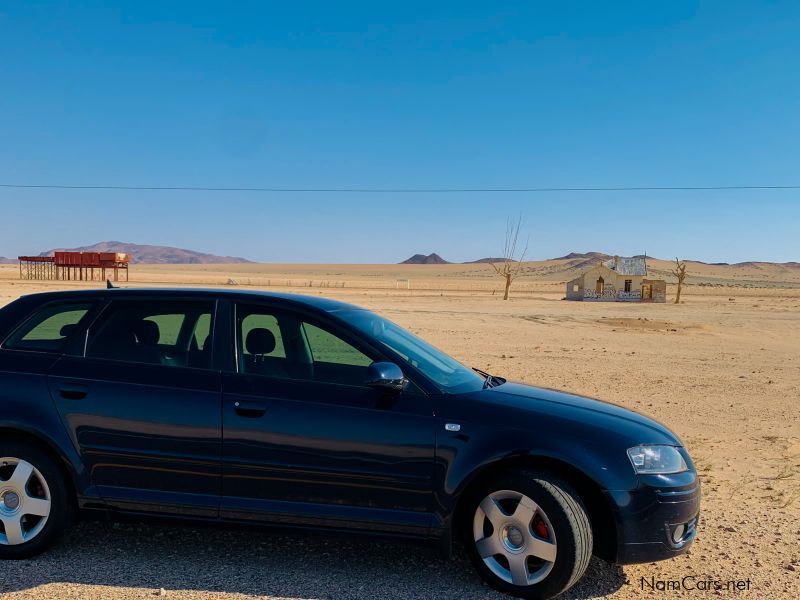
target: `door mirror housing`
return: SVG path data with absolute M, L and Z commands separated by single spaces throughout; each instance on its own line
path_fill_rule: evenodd
M 366 385 L 375 388 L 400 392 L 406 387 L 408 380 L 404 375 L 399 366 L 391 362 L 373 362 L 367 369 Z

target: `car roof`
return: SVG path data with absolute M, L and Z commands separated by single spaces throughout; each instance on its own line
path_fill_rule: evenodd
M 366 310 L 358 306 L 324 297 L 257 290 L 239 290 L 204 288 L 177 288 L 116 288 L 88 289 L 46 292 L 26 295 L 27 298 L 39 298 L 43 301 L 50 301 L 73 298 L 77 299 L 96 298 L 105 299 L 146 297 L 150 298 L 162 296 L 166 298 L 175 296 L 205 298 L 224 298 L 243 301 L 270 300 L 275 300 L 288 305 L 315 309 L 319 311 L 331 313 L 346 310 Z

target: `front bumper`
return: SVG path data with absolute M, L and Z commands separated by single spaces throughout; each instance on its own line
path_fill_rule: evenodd
M 692 470 L 681 474 L 640 476 L 640 486 L 631 491 L 609 491 L 605 493 L 614 509 L 617 528 L 617 542 L 616 563 L 625 564 L 649 562 L 667 559 L 681 554 L 687 550 L 696 536 L 700 507 L 701 490 L 696 473 Z

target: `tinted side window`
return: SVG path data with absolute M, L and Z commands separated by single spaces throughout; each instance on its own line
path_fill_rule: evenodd
M 313 377 L 316 382 L 333 383 L 356 386 L 362 386 L 366 380 L 367 368 L 373 361 L 372 359 L 341 338 L 335 333 L 318 325 L 303 321 L 302 326 L 305 336 L 306 343 L 313 358 Z
M 176 313 L 178 314 L 160 314 L 145 318 L 145 320 L 154 322 L 158 326 L 159 332 L 159 344 L 171 346 L 177 344 L 180 332 L 185 320 L 186 314 Z
M 355 366 L 368 366 L 374 361 L 348 343 L 333 334 L 310 323 L 303 323 L 307 341 L 315 363 L 326 363 Z
M 366 379 L 366 368 L 374 361 L 324 325 L 310 322 L 294 313 L 256 306 L 237 306 L 238 371 L 242 373 L 300 380 L 363 386 Z
M 287 359 L 286 347 L 284 343 L 283 331 L 288 331 L 291 326 L 287 319 L 278 320 L 278 316 L 268 309 L 257 307 L 237 306 L 237 338 L 238 368 L 239 372 L 285 378 L 294 377 L 299 375 L 296 369 L 290 368 L 297 365 L 293 354 L 291 360 Z
M 108 307 L 99 320 L 90 330 L 87 348 L 87 357 L 160 365 L 184 367 L 211 368 L 211 344 L 210 340 L 213 323 L 214 303 L 198 301 L 130 301 L 121 300 Z
M 13 349 L 56 353 L 61 351 L 66 340 L 76 327 L 86 315 L 91 307 L 91 303 L 70 303 L 46 306 L 37 312 L 14 333 L 4 344 L 4 348 Z
M 206 348 L 206 344 L 210 343 L 211 325 L 211 314 L 201 314 L 196 323 L 194 329 L 194 349 L 202 351 Z
M 250 332 L 256 329 L 264 329 L 270 332 L 275 340 L 274 347 L 268 352 L 263 352 L 264 348 L 253 348 L 246 344 L 243 349 L 244 355 L 252 355 L 256 353 L 275 358 L 286 358 L 286 354 L 283 342 L 282 336 L 276 316 L 271 314 L 255 313 L 245 315 L 241 322 L 241 339 L 246 341 Z

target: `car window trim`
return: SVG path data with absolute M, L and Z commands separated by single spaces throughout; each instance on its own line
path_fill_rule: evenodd
M 187 370 L 203 372 L 215 372 L 219 373 L 220 369 L 214 368 L 194 367 L 190 366 L 147 363 L 110 358 L 98 357 L 88 357 L 70 356 L 70 358 L 76 358 L 84 361 L 88 361 L 122 365 L 134 365 L 138 367 L 149 368 L 168 369 L 170 372 L 176 370 Z

